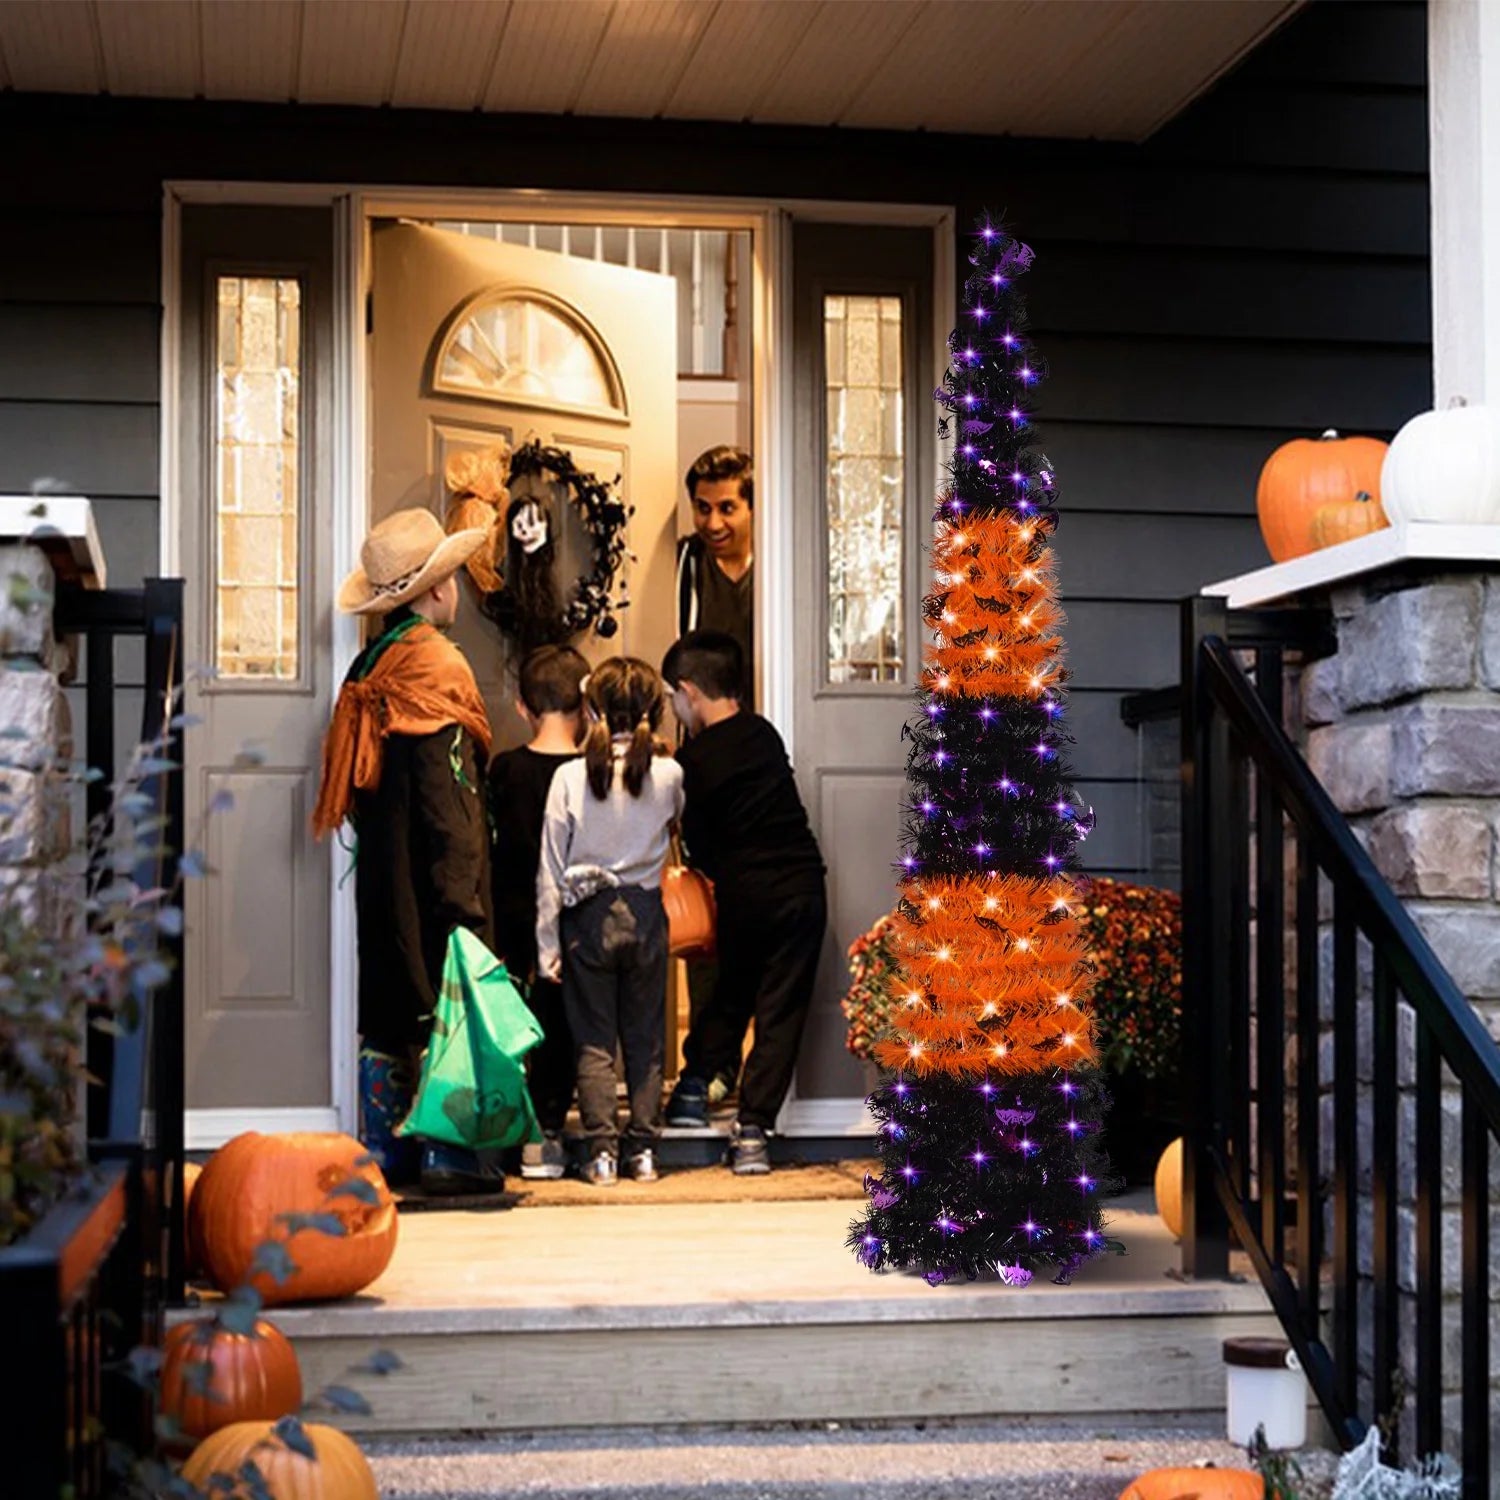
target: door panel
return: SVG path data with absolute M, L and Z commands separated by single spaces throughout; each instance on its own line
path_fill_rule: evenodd
M 374 228 L 371 368 L 373 372 L 373 515 L 376 520 L 401 506 L 426 505 L 442 518 L 449 500 L 441 479 L 448 454 L 505 438 L 514 448 L 533 438 L 567 449 L 580 466 L 608 479 L 619 473 L 622 493 L 635 508 L 628 539 L 634 558 L 624 569 L 630 601 L 609 641 L 590 633 L 574 642 L 592 660 L 626 652 L 658 664 L 673 636 L 673 580 L 676 496 L 676 287 L 671 278 L 407 223 L 383 223 Z M 513 646 L 482 614 L 466 575 L 460 575 L 465 598 L 453 636 L 471 661 L 489 710 L 497 749 L 522 741 L 525 729 L 513 711 L 516 664 Z M 560 488 L 547 497 L 558 540 L 557 582 L 565 591 L 589 562 L 586 541 Z
M 190 1110 L 330 1110 L 329 853 L 313 843 L 309 823 L 321 738 L 331 708 L 331 515 L 332 210 L 188 206 L 182 217 L 181 468 L 187 659 L 192 670 L 186 707 L 200 722 L 188 731 L 187 817 L 189 829 L 206 823 L 210 876 L 186 889 L 187 1101 Z
M 928 394 L 933 387 L 932 234 L 927 230 L 798 223 L 793 231 L 795 448 L 799 486 L 794 518 L 795 570 L 794 755 L 797 774 L 830 872 L 830 924 L 796 1081 L 798 1099 L 856 1096 L 867 1092 L 866 1072 L 844 1046 L 846 1024 L 838 1003 L 848 986 L 847 946 L 893 905 L 906 764 L 902 732 L 921 664 L 920 604 L 936 444 Z

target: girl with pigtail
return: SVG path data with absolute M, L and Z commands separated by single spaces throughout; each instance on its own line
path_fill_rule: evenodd
M 588 727 L 583 756 L 558 768 L 551 783 L 544 820 L 537 886 L 538 972 L 562 984 L 564 1008 L 576 1047 L 579 1110 L 589 1146 L 585 1180 L 601 1187 L 615 1182 L 622 1152 L 627 1172 L 638 1180 L 655 1180 L 664 1062 L 668 935 L 660 888 L 672 830 L 682 811 L 682 771 L 658 737 L 666 700 L 662 680 L 650 665 L 634 658 L 612 658 L 593 671 L 581 688 Z M 622 1138 L 616 1124 L 616 1049 L 624 1056 L 630 1120 Z

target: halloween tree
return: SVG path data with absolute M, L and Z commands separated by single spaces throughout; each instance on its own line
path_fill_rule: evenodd
M 1107 1100 L 1094 1065 L 1084 941 L 1077 917 L 1076 848 L 1092 821 L 1072 791 L 1065 756 L 1062 623 L 1054 587 L 1055 480 L 1031 426 L 1031 397 L 1045 373 L 1025 334 L 1023 301 L 1013 285 L 1033 260 L 1030 249 L 987 222 L 974 235 L 961 315 L 937 401 L 945 411 L 939 431 L 952 438 L 951 482 L 938 499 L 933 547 L 934 583 L 923 609 L 931 632 L 917 714 L 909 725 L 908 802 L 896 926 L 895 1027 L 875 1048 L 885 1073 L 870 1101 L 880 1131 L 881 1174 L 866 1180 L 869 1208 L 851 1227 L 850 1246 L 867 1267 L 921 1270 L 931 1284 L 987 1274 L 1020 1286 L 1045 1268 L 1065 1283 L 1082 1262 L 1114 1246 L 1104 1236 L 1100 1199 L 1107 1167 L 1099 1141 Z

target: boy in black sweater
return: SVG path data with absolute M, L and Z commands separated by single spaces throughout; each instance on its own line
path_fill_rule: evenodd
M 768 720 L 740 706 L 744 654 L 732 635 L 702 630 L 682 636 L 665 657 L 662 674 L 673 693 L 673 709 L 689 736 L 677 753 L 684 773 L 683 839 L 690 858 L 716 884 L 718 979 L 712 998 L 696 1019 L 684 1044 L 685 1067 L 667 1109 L 669 1124 L 706 1125 L 709 1080 L 736 1070 L 747 1029 L 754 1020 L 755 1041 L 744 1068 L 730 1157 L 735 1173 L 758 1174 L 770 1171 L 767 1139 L 791 1083 L 826 929 L 825 867 L 800 799 L 782 740 Z
M 564 1174 L 565 1156 L 562 1134 L 575 1086 L 574 1047 L 562 1007 L 561 986 L 536 974 L 537 881 L 544 811 L 555 770 L 578 755 L 582 713 L 581 685 L 590 670 L 584 657 L 572 647 L 552 645 L 533 650 L 521 664 L 517 710 L 530 726 L 533 736 L 529 744 L 498 754 L 490 766 L 488 784 L 495 843 L 492 865 L 493 906 L 498 949 L 514 979 L 529 985 L 528 1002 L 543 1031 L 543 1040 L 529 1057 L 529 1086 L 544 1140 L 522 1147 L 521 1176 L 530 1179 L 556 1179 Z

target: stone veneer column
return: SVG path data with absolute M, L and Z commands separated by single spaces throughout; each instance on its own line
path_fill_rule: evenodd
M 1493 1037 L 1500 1041 L 1500 646 L 1500 574 L 1446 573 L 1414 578 L 1375 577 L 1332 594 L 1339 651 L 1303 673 L 1301 701 L 1310 764 Z M 1447 1089 L 1443 1103 L 1444 1386 L 1451 1417 L 1456 1415 L 1459 1363 L 1459 1101 L 1456 1089 Z M 1404 1087 L 1398 1131 L 1398 1262 L 1403 1294 L 1403 1362 L 1410 1382 L 1415 1279 L 1414 1097 Z M 1361 943 L 1360 1024 L 1360 1182 L 1368 1215 L 1370 1124 L 1370 992 L 1367 957 Z M 1398 1070 L 1404 1086 L 1415 1076 L 1412 1014 L 1403 1003 L 1398 1028 Z M 1491 1261 L 1492 1369 L 1500 1355 L 1500 1266 Z M 1368 1278 L 1358 1299 L 1363 1323 L 1372 1313 Z M 1409 1404 L 1402 1426 L 1405 1451 L 1411 1453 L 1412 1415 Z M 1444 1446 L 1457 1458 L 1455 1423 L 1449 1422 Z M 1371 1268 L 1367 1233 L 1359 1267 L 1367 1279 Z M 1500 1215 L 1492 1214 L 1491 1243 L 1500 1245 Z M 1325 932 L 1325 968 L 1331 961 L 1331 941 Z
M 67 763 L 71 750 L 69 713 L 58 675 L 64 656 L 55 639 L 53 625 L 54 577 L 51 565 L 41 549 L 22 543 L 0 545 L 0 902 L 18 903 L 27 920 L 57 933 L 80 912 L 77 872 L 69 866 L 70 828 Z

